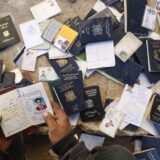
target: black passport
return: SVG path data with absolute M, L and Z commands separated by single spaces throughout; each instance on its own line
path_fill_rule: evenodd
M 14 25 L 10 16 L 5 16 L 7 17 L 0 18 L 0 49 L 1 51 L 4 50 L 4 49 L 16 44 L 16 43 L 20 42 L 20 39 Z
M 160 72 L 160 40 L 150 40 L 152 39 L 146 41 L 147 45 L 146 43 L 147 47 L 147 52 L 148 64 L 148 68 L 150 72 Z
M 80 79 L 78 75 L 77 79 L 67 80 L 66 80 L 62 82 L 59 86 L 55 86 L 55 88 L 56 94 L 57 94 L 61 104 L 64 109 L 64 110 L 68 116 L 72 115 L 76 113 L 78 113 L 85 109 L 84 100 L 83 82 L 82 77 L 82 71 Z
M 85 47 L 85 45 L 82 45 L 80 38 L 79 34 L 76 40 L 72 46 L 69 51 L 72 55 L 76 55 L 80 53 Z M 78 17 L 76 17 L 72 19 L 68 19 L 65 24 L 79 33 L 79 25 L 81 24 L 82 20 L 81 21 L 80 17 L 76 16 Z
M 92 19 L 104 17 L 110 17 L 111 19 L 112 24 L 113 28 L 114 29 L 118 28 L 119 24 L 119 23 L 116 17 L 108 7 L 105 8 L 105 9 L 95 14 L 88 19 Z
M 142 71 L 142 67 L 139 65 L 135 63 L 130 60 L 129 60 L 124 63 L 118 58 L 116 56 L 116 65 L 115 67 L 107 68 L 100 69 L 100 71 L 102 71 L 108 75 L 112 77 L 120 82 L 124 84 L 128 84 L 132 86 L 134 85 L 137 80 L 139 76 Z
M 49 61 L 59 77 L 61 78 L 63 73 L 64 74 L 65 74 L 73 72 L 77 72 L 79 69 L 79 67 L 76 62 L 74 58 L 67 58 L 65 59 L 55 59 L 49 60 Z
M 160 75 L 159 73 L 149 72 L 148 70 L 147 55 L 147 51 L 146 44 L 144 44 L 136 51 L 135 55 L 137 59 L 139 64 L 142 66 L 143 66 L 144 70 L 144 72 L 147 77 L 151 83 L 155 83 L 160 80 Z
M 157 94 L 154 100 L 151 111 L 150 116 L 150 120 L 156 123 L 160 124 L 160 95 L 158 94 Z
M 145 7 L 147 4 L 147 0 L 126 0 L 124 1 L 125 7 L 123 8 L 126 8 L 125 13 L 125 28 L 126 32 L 132 32 L 134 34 L 139 37 L 143 36 L 143 37 L 148 35 L 148 29 L 146 29 L 140 25 L 142 25 L 142 22 L 145 9 Z
M 79 29 L 79 33 L 82 45 L 83 44 L 92 43 L 96 42 L 100 42 L 109 40 L 113 40 L 112 34 L 113 36 L 113 31 L 112 22 L 110 17 L 101 17 L 103 18 L 89 19 L 84 21 L 80 24 Z
M 84 88 L 85 106 L 86 110 L 82 111 L 80 115 L 82 121 L 87 122 L 85 121 L 89 121 L 102 120 L 104 116 L 104 112 L 105 114 L 103 107 L 101 99 L 100 91 L 98 86 L 90 86 L 92 87 L 88 87 Z

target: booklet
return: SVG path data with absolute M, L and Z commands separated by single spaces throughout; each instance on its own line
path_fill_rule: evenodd
M 29 86 L 13 90 L 0 96 L 0 112 L 2 116 L 2 119 L 1 126 L 4 133 L 5 137 L 8 137 L 17 133 L 33 125 L 37 125 L 41 124 L 45 122 L 43 116 L 44 111 L 46 110 L 51 113 L 53 114 L 52 112 L 52 108 L 42 83 L 38 83 Z
M 135 35 L 130 32 L 128 32 L 120 41 L 115 47 L 115 53 L 119 59 L 120 58 L 123 62 L 126 62 L 137 50 L 142 44 L 142 41 L 138 39 Z M 131 47 L 128 47 L 129 46 Z
M 116 65 L 115 58 L 114 49 L 114 45 L 113 41 L 108 41 L 104 42 L 100 42 L 88 44 L 86 46 L 86 52 L 87 64 L 87 68 L 90 69 L 103 68 L 110 67 L 114 67 Z
M 34 17 L 38 23 L 39 23 L 58 14 L 62 11 L 61 10 L 56 0 L 46 0 L 30 8 L 31 11 Z

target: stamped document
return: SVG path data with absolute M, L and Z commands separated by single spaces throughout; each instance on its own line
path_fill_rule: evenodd
M 147 108 L 147 106 L 152 95 L 153 91 L 150 89 L 146 88 L 143 86 L 135 84 L 133 88 L 130 88 L 127 84 L 126 86 L 121 97 L 120 101 L 118 105 L 118 109 L 124 113 L 125 113 L 125 116 L 124 121 L 127 123 L 133 124 L 134 125 L 140 127 L 143 120 L 144 115 Z
M 38 83 L 33 85 L 17 89 L 4 94 L 0 96 L 0 112 L 2 116 L 2 121 L 1 126 L 4 133 L 5 137 L 8 137 L 17 133 L 33 125 L 38 125 L 44 123 L 43 114 L 45 110 L 53 114 L 51 105 L 49 101 L 46 93 L 42 83 Z

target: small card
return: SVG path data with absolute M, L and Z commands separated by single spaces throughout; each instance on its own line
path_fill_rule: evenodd
M 57 74 L 57 75 L 61 77 L 63 73 L 64 74 L 70 73 L 75 72 L 76 72 L 80 69 L 79 68 L 74 58 L 68 58 L 66 59 L 62 59 L 50 60 L 50 62 L 52 66 L 55 70 Z
M 143 44 L 141 40 L 138 39 L 135 35 L 130 32 L 128 32 L 120 41 L 115 47 L 115 53 L 119 59 L 120 58 L 123 62 L 125 62 L 137 51 L 139 47 Z
M 30 8 L 33 15 L 37 22 L 39 23 L 58 14 L 62 11 L 61 10 L 56 0 L 46 0 Z
M 90 69 L 103 68 L 110 67 L 114 67 L 116 63 L 115 61 L 114 46 L 113 41 L 108 41 L 106 42 L 101 42 L 89 44 L 86 45 L 86 50 L 87 64 L 87 68 Z
M 53 81 L 59 79 L 59 78 L 56 73 L 52 67 L 39 67 L 39 81 Z
M 88 87 L 84 89 L 85 97 L 84 95 L 85 99 L 85 106 L 87 109 L 81 112 L 81 117 L 82 121 L 89 121 L 98 120 L 102 120 L 104 115 L 104 111 L 101 99 L 100 91 L 98 86 L 91 86 L 93 87 Z
M 44 31 L 42 35 L 42 38 L 49 42 L 49 43 L 53 43 L 52 42 L 56 36 L 56 35 L 62 26 L 62 24 L 54 19 L 52 19 L 52 20 L 48 25 Z
M 157 11 L 153 8 L 149 6 L 146 6 L 144 15 L 142 25 L 142 27 L 146 28 L 152 31 L 155 30 L 156 19 L 157 15 Z
M 37 46 L 43 43 L 44 42 L 41 37 L 41 32 L 38 24 L 35 20 L 31 20 L 31 21 L 26 22 L 22 24 L 20 24 L 20 28 L 21 32 L 25 45 L 25 46 L 27 49 L 30 48 Z

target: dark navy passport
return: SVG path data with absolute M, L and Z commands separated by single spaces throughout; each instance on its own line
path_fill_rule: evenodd
M 124 63 L 119 59 L 116 56 L 116 65 L 115 67 L 107 68 L 99 69 L 110 76 L 123 83 L 124 84 L 128 84 L 132 86 L 134 85 L 137 80 L 139 76 L 142 71 L 142 67 L 139 65 L 135 63 L 130 60 L 128 60 L 128 61 Z
M 84 88 L 85 105 L 86 109 L 87 110 L 82 111 L 80 115 L 82 121 L 86 122 L 87 121 L 95 121 L 102 120 L 104 116 L 104 110 L 101 99 L 100 91 L 98 86 L 90 86 L 92 87 L 88 87 Z
M 131 32 L 136 35 L 139 36 L 147 36 L 148 34 L 148 30 L 141 26 L 142 24 L 143 17 L 145 9 L 145 7 L 147 4 L 147 0 L 125 0 L 126 3 L 123 4 L 127 5 L 124 7 L 128 9 L 126 10 L 125 11 L 126 19 L 125 23 L 126 23 L 127 32 Z
M 55 90 L 63 107 L 65 111 L 68 116 L 72 115 L 76 113 L 78 113 L 85 109 L 84 100 L 84 94 L 83 85 L 82 74 L 81 72 L 81 77 L 80 79 L 78 75 L 76 80 L 76 78 L 71 80 L 67 80 L 63 81 L 60 85 L 55 87 Z
M 82 45 L 83 44 L 92 43 L 96 42 L 100 42 L 104 41 L 113 40 L 113 29 L 112 22 L 110 17 L 101 17 L 103 18 L 89 19 L 84 21 L 80 24 L 79 29 L 79 33 Z
M 139 64 L 142 66 L 143 66 L 144 70 L 144 72 L 147 77 L 151 83 L 155 83 L 160 80 L 160 74 L 155 72 L 156 73 L 152 72 L 149 72 L 148 70 L 147 55 L 147 50 L 145 42 L 136 52 L 135 55 L 137 59 Z
M 80 38 L 79 34 L 75 42 L 72 46 L 69 51 L 72 55 L 76 55 L 80 53 L 85 47 L 85 45 L 82 45 Z M 75 30 L 79 33 L 79 25 L 81 24 L 82 20 L 81 21 L 80 17 L 76 16 L 78 17 L 76 17 L 72 19 L 67 20 L 65 24 L 71 28 Z
M 64 59 L 55 59 L 49 60 L 52 66 L 56 72 L 59 77 L 61 78 L 62 74 L 65 74 L 73 72 L 77 72 L 79 69 L 79 68 L 74 58 L 68 58 Z

